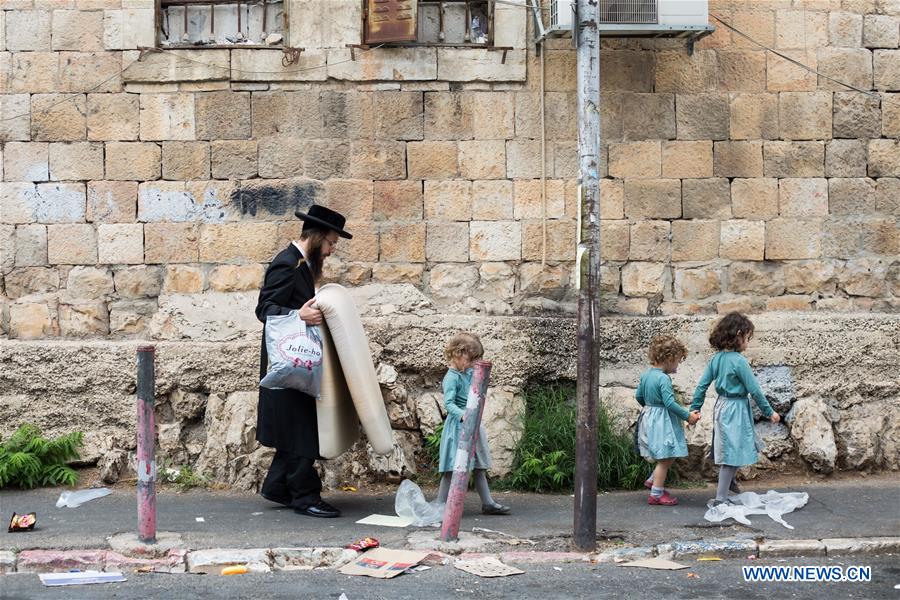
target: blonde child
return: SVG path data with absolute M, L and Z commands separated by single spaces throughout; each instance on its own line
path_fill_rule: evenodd
M 676 401 L 670 376 L 687 355 L 687 349 L 678 339 L 670 335 L 662 335 L 652 338 L 648 354 L 652 367 L 641 375 L 635 398 L 642 408 L 637 427 L 637 444 L 640 454 L 649 461 L 655 461 L 656 465 L 651 476 L 644 484 L 651 489 L 647 504 L 670 506 L 675 505 L 679 502 L 664 487 L 668 470 L 676 458 L 688 456 L 688 451 L 682 421 L 686 421 L 692 425 L 699 420 L 699 411 L 689 412 Z
M 439 456 L 439 470 L 442 474 L 438 496 L 438 502 L 446 502 L 448 496 L 469 390 L 473 375 L 472 364 L 483 356 L 483 347 L 478 337 L 470 333 L 461 332 L 453 336 L 446 345 L 444 352 L 449 368 L 443 380 L 444 403 L 448 412 L 444 425 L 441 438 Z M 485 471 L 491 467 L 491 458 L 484 427 L 481 423 L 477 436 L 474 460 L 474 483 L 482 502 L 482 513 L 489 515 L 504 515 L 510 513 L 510 507 L 499 504 L 491 496 Z
M 712 452 L 714 463 L 720 466 L 717 491 L 713 506 L 729 501 L 727 495 L 729 490 L 740 493 L 735 477 L 738 468 L 756 463 L 758 459 L 759 443 L 755 435 L 754 420 L 747 394 L 751 395 L 764 416 L 777 424 L 781 417 L 772 409 L 754 376 L 747 360 L 741 353 L 747 348 L 754 331 L 754 325 L 748 318 L 735 311 L 724 316 L 716 325 L 709 338 L 710 345 L 717 351 L 710 361 L 694 393 L 691 410 L 699 411 L 703 405 L 708 387 L 714 383 L 718 396 L 714 409 Z

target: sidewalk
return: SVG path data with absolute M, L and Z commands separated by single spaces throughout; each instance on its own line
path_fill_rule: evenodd
M 677 507 L 647 506 L 645 491 L 602 493 L 598 500 L 598 539 L 599 549 L 636 547 L 645 548 L 671 543 L 713 543 L 724 540 L 738 540 L 754 543 L 775 540 L 819 540 L 829 538 L 900 538 L 900 508 L 897 477 L 889 475 L 806 485 L 779 486 L 778 491 L 806 491 L 811 495 L 808 505 L 784 517 L 795 529 L 785 528 L 763 515 L 751 516 L 752 528 L 733 523 L 715 524 L 704 521 L 705 503 L 714 489 L 675 490 L 681 502 Z M 343 511 L 342 519 L 317 519 L 299 515 L 252 494 L 225 492 L 193 491 L 180 494 L 165 490 L 158 494 L 158 530 L 180 534 L 182 549 L 259 548 L 340 548 L 364 536 L 377 537 L 385 547 L 404 548 L 437 536 L 437 530 L 364 526 L 354 522 L 373 513 L 393 515 L 394 496 L 366 494 L 364 490 L 358 493 L 330 492 L 324 496 Z M 107 538 L 118 533 L 137 531 L 135 491 L 117 488 L 111 495 L 75 508 L 55 508 L 59 489 L 41 489 L 30 491 L 4 491 L 0 496 L 0 515 L 7 517 L 13 512 L 37 512 L 38 529 L 27 533 L 0 533 L 0 551 L 36 549 L 109 549 Z M 571 552 L 573 498 L 567 495 L 502 493 L 497 497 L 514 508 L 512 516 L 482 516 L 476 493 L 469 493 L 460 531 L 472 532 L 474 528 L 487 528 L 507 535 L 480 533 L 481 543 L 471 548 L 477 552 Z M 772 486 L 748 484 L 743 489 L 763 493 Z M 509 544 L 515 538 L 532 541 Z

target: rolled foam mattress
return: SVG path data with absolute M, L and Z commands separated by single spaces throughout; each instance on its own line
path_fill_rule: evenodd
M 345 288 L 336 284 L 326 284 L 316 293 L 316 306 L 323 314 L 327 331 L 323 337 L 324 369 L 320 396 L 317 402 L 317 413 L 320 455 L 325 458 L 333 458 L 343 453 L 358 439 L 360 422 L 373 450 L 379 455 L 389 454 L 393 448 L 393 438 L 390 423 L 370 354 L 367 338 L 354 301 Z

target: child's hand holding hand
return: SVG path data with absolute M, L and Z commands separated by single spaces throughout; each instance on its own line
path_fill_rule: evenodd
M 693 425 L 701 419 L 699 411 L 694 411 L 690 412 L 688 422 L 689 425 Z
M 781 417 L 780 416 L 777 412 L 773 412 L 771 416 L 770 417 L 771 422 L 776 423 L 780 422 L 781 421 Z

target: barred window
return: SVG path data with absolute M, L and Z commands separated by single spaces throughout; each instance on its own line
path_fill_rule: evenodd
M 285 28 L 284 4 L 282 0 L 259 0 L 248 2 L 237 2 L 233 0 L 157 0 L 157 32 L 159 45 L 165 47 L 234 47 L 282 47 Z
M 494 0 L 365 0 L 364 23 L 365 36 L 364 40 L 366 44 L 417 45 L 464 46 L 493 46 Z

